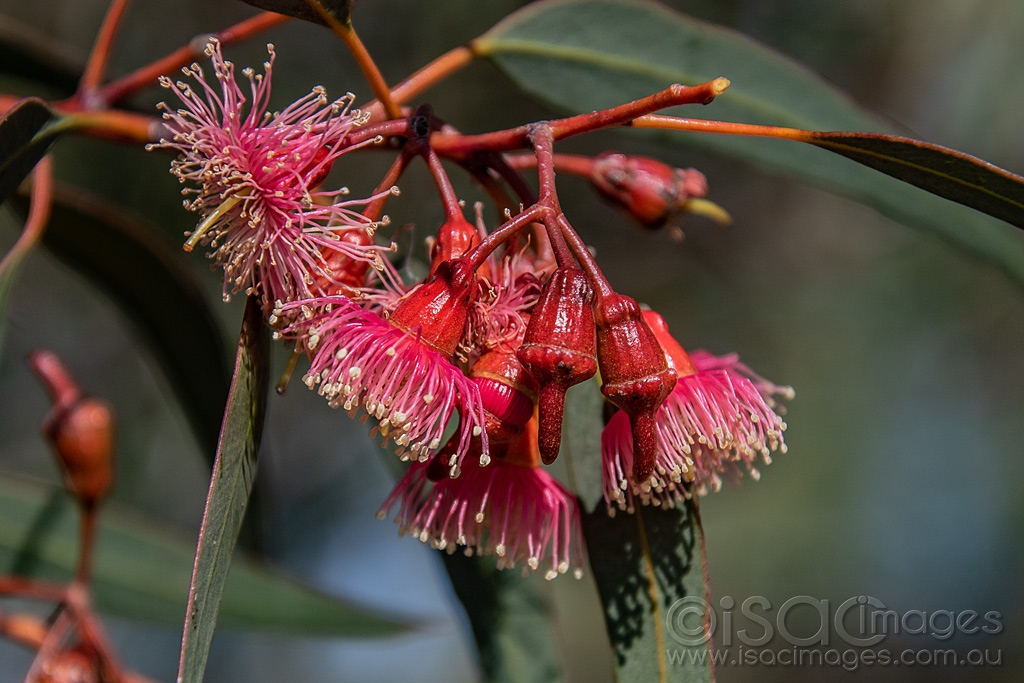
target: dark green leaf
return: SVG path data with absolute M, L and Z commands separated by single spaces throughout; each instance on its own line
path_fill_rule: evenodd
M 262 9 L 327 26 L 328 22 L 313 4 L 317 5 L 343 25 L 349 25 L 352 0 L 243 0 L 247 4 Z
M 58 96 L 69 97 L 74 93 L 85 65 L 86 55 L 70 46 L 55 40 L 53 36 L 43 34 L 32 27 L 5 16 L 0 16 L 0 73 L 39 81 L 53 88 Z
M 541 683 L 560 680 L 560 663 L 555 647 L 556 639 L 551 627 L 551 615 L 542 593 L 539 576 L 521 576 L 513 571 L 498 570 L 492 557 L 465 556 L 461 553 L 449 554 L 442 552 L 445 566 L 456 594 L 463 606 L 469 619 L 485 679 L 491 683 Z
M 199 683 L 202 679 L 217 620 L 218 611 L 231 560 L 255 477 L 266 403 L 269 347 L 269 337 L 257 299 L 248 297 L 240 334 L 234 374 L 222 425 L 219 444 L 198 543 L 185 620 L 178 681 L 185 683 Z
M 635 514 L 608 515 L 603 506 L 584 516 L 584 531 L 592 569 L 605 610 L 606 625 L 615 655 L 616 677 L 619 682 L 674 681 L 689 683 L 715 680 L 710 639 L 702 617 L 710 614 L 703 534 L 695 501 L 674 509 L 639 507 Z
M 601 440 L 603 401 L 594 379 L 567 392 L 562 454 L 570 468 L 571 479 L 584 507 L 583 528 L 591 567 L 604 608 L 606 627 L 614 651 L 616 674 L 618 682 L 679 681 L 688 683 L 715 679 L 710 638 L 705 638 L 701 623 L 693 624 L 693 613 L 708 614 L 709 586 L 704 551 L 704 539 L 696 500 L 676 509 L 639 508 L 635 514 L 608 515 L 601 495 Z M 687 632 L 697 630 L 696 637 Z
M 60 131 L 53 124 L 60 116 L 39 98 L 25 98 L 9 109 L 0 120 L 0 204 L 7 199 L 46 153 Z
M 840 132 L 817 133 L 812 131 L 804 138 L 809 142 L 943 197 L 982 211 L 1024 229 L 1024 178 L 964 153 L 936 145 L 908 138 L 875 134 Z
M 54 255 L 103 289 L 138 326 L 155 355 L 177 396 L 204 451 L 211 454 L 218 437 L 229 375 L 225 355 L 226 345 L 206 299 L 191 274 L 181 266 L 172 248 L 159 239 L 156 231 L 137 216 L 107 201 L 78 189 L 57 185 L 49 226 L 42 242 Z M 22 197 L 13 200 L 27 207 Z
M 643 97 L 675 83 L 694 84 L 724 76 L 732 82 L 730 89 L 707 107 L 690 107 L 669 112 L 677 115 L 821 131 L 853 130 L 892 133 L 891 127 L 863 111 L 809 70 L 738 33 L 695 20 L 652 2 L 617 0 L 564 0 L 533 4 L 509 17 L 473 43 L 477 53 L 491 58 L 527 92 L 574 113 L 592 111 Z M 657 132 L 658 139 L 672 145 L 699 145 L 719 150 L 760 165 L 786 173 L 863 202 L 897 220 L 943 238 L 955 246 L 996 264 L 1019 284 L 1024 285 L 1024 242 L 1016 232 L 985 216 L 815 148 L 781 140 L 692 133 Z
M 180 625 L 186 602 L 196 546 L 183 535 L 135 512 L 108 503 L 101 511 L 91 590 L 95 604 L 103 612 L 123 617 Z M 221 604 L 220 623 L 230 627 L 300 635 L 372 636 L 400 632 L 403 626 L 352 604 L 304 586 L 264 567 L 245 555 L 235 560 Z M 62 491 L 0 476 L 0 573 L 26 575 L 57 581 L 71 580 L 76 566 L 79 518 L 76 504 Z

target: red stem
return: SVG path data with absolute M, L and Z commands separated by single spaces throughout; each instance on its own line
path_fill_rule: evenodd
M 585 178 L 589 178 L 592 174 L 593 168 L 596 162 L 595 158 L 588 156 L 572 154 L 556 153 L 553 156 L 553 164 L 555 171 Z M 511 167 L 518 170 L 525 170 L 537 167 L 537 157 L 532 154 L 525 153 L 523 154 L 506 155 L 506 159 Z
M 17 263 L 31 250 L 43 235 L 50 215 L 53 193 L 53 176 L 51 159 L 47 154 L 37 165 L 33 171 L 33 183 L 31 192 L 29 212 L 22 233 L 14 245 L 0 262 L 0 275 L 16 267 Z
M 677 84 L 651 96 L 612 108 L 548 122 L 554 140 L 604 128 L 628 124 L 636 118 L 670 107 L 688 104 L 708 104 L 729 86 L 728 80 L 719 78 L 697 86 L 690 87 Z M 435 133 L 431 138 L 431 145 L 441 154 L 451 157 L 459 157 L 482 151 L 503 152 L 527 147 L 533 130 L 537 124 L 528 124 L 519 127 L 473 136 L 455 136 L 443 133 Z
M 549 241 L 559 267 L 570 267 L 575 263 L 555 218 L 561 211 L 556 189 L 553 155 L 553 134 L 548 126 L 543 124 L 536 127 L 531 136 L 537 161 L 538 183 L 540 194 L 538 203 L 549 209 L 542 216 Z
M 90 581 L 96 534 L 97 508 L 92 504 L 83 504 L 81 508 L 80 538 L 78 559 L 74 581 L 87 586 Z
M 782 127 L 683 118 L 661 115 L 645 115 L 634 120 L 630 125 L 637 128 L 652 128 L 666 130 L 677 130 L 747 136 L 766 137 L 805 141 L 815 133 L 811 131 Z
M 158 77 L 170 73 L 203 56 L 208 37 L 204 35 L 164 57 L 106 85 L 98 90 L 97 98 L 108 104 L 113 104 L 130 95 L 148 86 L 155 85 Z M 264 12 L 211 35 L 216 38 L 225 46 L 249 37 L 289 20 L 290 17 L 270 12 Z
M 389 119 L 397 119 L 402 117 L 401 109 L 391 98 L 390 90 L 377 65 L 356 32 L 350 21 L 341 22 L 317 0 L 306 0 L 307 5 L 320 15 L 324 22 L 344 43 L 355 60 L 377 99 L 381 104 Z
M 418 145 L 420 149 L 420 153 L 425 160 L 439 192 L 445 211 L 447 221 L 466 220 L 457 196 L 449 178 L 441 163 L 437 154 L 425 141 L 421 141 Z
M 345 145 L 352 146 L 363 143 L 376 137 L 386 138 L 396 136 L 411 136 L 410 122 L 408 118 L 401 118 L 376 123 L 363 127 L 355 128 L 345 139 Z
M 412 158 L 413 153 L 407 146 L 394 161 L 388 172 L 378 185 L 373 194 L 380 195 L 378 199 L 371 201 L 364 210 L 363 214 L 372 222 L 380 220 L 386 200 L 392 196 L 390 192 L 382 194 L 391 188 L 396 186 L 398 180 L 404 172 Z
M 593 286 L 598 297 L 602 298 L 615 294 L 613 290 L 586 245 L 568 222 L 564 214 L 560 214 L 557 218 L 563 234 L 568 243 L 570 248 Z
M 56 602 L 62 602 L 65 598 L 68 590 L 65 586 L 29 578 L 14 576 L 0 576 L 0 595 L 5 596 L 17 597 Z
M 97 37 L 80 82 L 76 98 L 81 100 L 86 108 L 90 108 L 90 100 L 103 78 L 116 35 L 130 0 L 112 0 Z
M 397 105 L 403 104 L 449 75 L 459 70 L 467 65 L 474 59 L 474 55 L 468 47 L 460 46 L 444 54 L 422 68 L 391 90 L 391 100 Z M 362 109 L 370 114 L 371 120 L 379 118 L 384 115 L 384 108 L 379 100 L 375 100 Z
M 465 256 L 474 271 L 480 267 L 491 253 L 504 242 L 513 237 L 520 231 L 538 218 L 546 209 L 539 205 L 534 205 L 508 221 L 486 237 L 482 242 Z

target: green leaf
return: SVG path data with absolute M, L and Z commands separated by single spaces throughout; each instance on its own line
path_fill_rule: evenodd
M 212 453 L 218 437 L 224 402 L 228 392 L 229 372 L 226 361 L 226 344 L 205 296 L 189 271 L 182 267 L 173 249 L 157 237 L 158 231 L 139 217 L 116 205 L 77 188 L 57 184 L 49 226 L 43 238 L 43 245 L 59 259 L 104 290 L 141 331 L 173 388 L 203 450 Z M 28 203 L 17 195 L 12 201 L 24 211 Z
M 352 0 L 242 0 L 247 4 L 257 8 L 285 15 L 326 26 L 329 24 L 313 5 L 318 5 L 340 23 L 344 25 L 349 25 Z
M 461 553 L 450 554 L 440 551 L 455 592 L 466 612 L 472 630 L 485 680 L 491 683 L 542 683 L 561 679 L 559 658 L 555 649 L 556 637 L 552 630 L 549 609 L 542 592 L 539 575 L 521 576 L 512 571 L 497 569 L 493 557 L 466 556 Z
M 40 99 L 31 97 L 22 100 L 6 111 L 0 121 L 0 204 L 7 199 L 46 153 L 61 130 L 52 124 L 59 120 L 59 115 Z
M 805 136 L 806 141 L 938 195 L 976 209 L 1024 229 L 1024 178 L 965 153 L 940 146 L 908 138 L 875 134 L 840 132 L 817 133 L 811 131 Z
M 675 83 L 694 84 L 725 76 L 733 85 L 707 108 L 691 107 L 667 112 L 681 116 L 822 131 L 847 130 L 892 133 L 891 127 L 860 109 L 845 96 L 804 67 L 738 33 L 696 20 L 652 2 L 621 0 L 558 0 L 536 3 L 510 16 L 472 43 L 476 53 L 490 58 L 527 92 L 575 114 L 604 108 L 643 97 Z M 963 250 L 993 263 L 1024 287 L 1024 240 L 1008 227 L 967 208 L 949 202 L 814 147 L 783 140 L 660 131 L 654 134 L 668 145 L 698 145 L 721 151 L 773 170 L 778 170 L 870 205 L 886 215 L 941 238 Z
M 616 679 L 621 682 L 676 681 L 690 683 L 715 680 L 710 636 L 704 620 L 710 615 L 710 599 L 704 554 L 704 539 L 696 500 L 674 509 L 639 507 L 634 514 L 619 514 L 611 518 L 602 506 L 582 518 L 590 562 L 605 611 L 606 626 L 615 654 Z
M 693 613 L 709 614 L 710 590 L 699 511 L 695 499 L 676 509 L 639 507 L 634 515 L 619 512 L 610 517 L 602 498 L 600 435 L 604 425 L 602 417 L 604 401 L 593 379 L 567 392 L 561 456 L 567 461 L 571 479 L 583 506 L 583 528 L 590 564 L 605 613 L 606 628 L 614 651 L 616 678 L 620 683 L 658 681 L 714 681 L 714 670 L 710 638 L 705 638 L 704 623 L 693 624 Z
M 157 521 L 145 518 L 141 513 L 109 503 L 101 510 L 91 589 L 94 602 L 102 612 L 127 618 L 179 625 L 185 609 L 195 547 L 182 532 L 164 527 Z M 403 626 L 360 607 L 302 585 L 244 555 L 234 562 L 221 604 L 220 623 L 233 628 L 299 635 L 336 636 L 378 636 L 402 631 Z M 0 573 L 30 576 L 55 581 L 70 581 L 76 565 L 79 524 L 77 507 L 63 491 L 0 475 Z
M 197 549 L 185 620 L 178 679 L 182 683 L 199 683 L 202 679 L 217 620 L 219 605 L 236 543 L 256 474 L 257 458 L 265 414 L 269 355 L 269 338 L 257 299 L 248 297 L 241 329 L 233 379 L 225 412 Z

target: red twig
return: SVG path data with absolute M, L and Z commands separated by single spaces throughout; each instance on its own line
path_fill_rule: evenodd
M 94 45 L 81 79 L 76 97 L 80 99 L 86 108 L 90 108 L 92 96 L 103 79 L 116 35 L 130 0 L 112 0 Z
M 98 90 L 97 95 L 100 100 L 108 104 L 113 104 L 143 88 L 156 84 L 158 77 L 170 73 L 203 56 L 208 37 L 204 35 L 164 57 L 106 85 Z M 225 46 L 249 37 L 289 20 L 290 17 L 270 12 L 265 12 L 220 31 L 209 35 L 216 38 Z
M 625 125 L 642 116 L 670 107 L 688 104 L 708 104 L 729 86 L 729 80 L 719 78 L 694 87 L 675 85 L 648 97 L 608 109 L 547 122 L 554 140 L 604 128 Z M 431 143 L 440 155 L 456 158 L 481 151 L 504 152 L 527 147 L 530 143 L 530 137 L 537 124 L 528 124 L 514 128 L 471 136 L 454 136 L 443 132 L 434 134 L 431 138 Z

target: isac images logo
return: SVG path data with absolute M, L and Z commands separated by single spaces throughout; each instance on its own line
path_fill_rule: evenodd
M 953 648 L 948 641 L 958 635 L 958 642 L 977 644 L 977 639 L 994 637 L 1003 631 L 1003 615 L 998 611 L 956 610 L 896 610 L 888 608 L 881 600 L 870 596 L 855 596 L 836 604 L 831 600 L 802 595 L 790 598 L 777 606 L 764 596 L 751 596 L 739 603 L 730 596 L 724 596 L 714 605 L 693 595 L 675 602 L 666 613 L 666 632 L 669 642 L 679 646 L 666 651 L 671 664 L 700 664 L 710 656 L 716 666 L 839 666 L 850 671 L 866 666 L 998 666 L 1002 664 L 1002 650 L 989 647 Z M 926 644 L 920 647 L 906 647 L 909 642 Z M 713 637 L 714 648 L 707 647 Z

